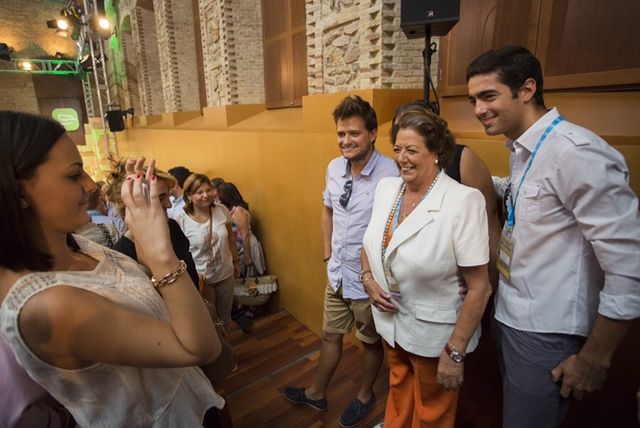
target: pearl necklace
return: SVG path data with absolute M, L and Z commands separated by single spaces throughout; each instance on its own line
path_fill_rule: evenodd
M 388 236 L 391 225 L 394 220 L 397 211 L 399 211 L 403 196 L 406 191 L 406 184 L 404 181 L 396 198 L 389 216 L 386 222 L 382 239 L 382 259 L 384 260 L 385 252 L 391 238 Z M 398 220 L 400 224 L 410 214 L 417 204 L 426 198 L 439 179 L 440 173 L 438 173 L 427 189 L 422 198 L 411 206 L 408 213 L 407 213 Z

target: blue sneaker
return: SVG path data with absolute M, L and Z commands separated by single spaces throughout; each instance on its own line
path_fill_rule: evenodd
M 342 414 L 340 420 L 340 426 L 344 428 L 350 428 L 354 427 L 364 419 L 375 403 L 375 396 L 372 394 L 371 398 L 368 403 L 362 403 L 359 399 L 354 399 L 345 410 Z
M 285 387 L 282 393 L 283 397 L 289 401 L 298 404 L 305 404 L 319 411 L 324 411 L 327 407 L 327 402 L 325 398 L 317 400 L 313 400 L 306 397 L 304 388 L 289 387 Z

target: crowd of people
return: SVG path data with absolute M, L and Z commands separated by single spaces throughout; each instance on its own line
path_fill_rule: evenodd
M 340 155 L 328 164 L 320 226 L 327 277 L 323 311 L 323 340 L 314 382 L 307 386 L 286 386 L 281 393 L 286 400 L 322 411 L 327 408 L 327 389 L 341 358 L 343 337 L 353 329 L 362 343 L 361 382 L 356 396 L 344 406 L 339 425 L 354 428 L 368 415 L 376 401 L 373 388 L 386 353 L 390 375 L 383 427 L 454 427 L 459 391 L 465 380 L 465 357 L 479 345 L 482 315 L 489 314 L 503 382 L 503 426 L 508 427 L 558 427 L 563 421 L 571 399 L 602 387 L 614 353 L 640 310 L 640 219 L 638 201 L 628 183 L 628 169 L 622 156 L 597 135 L 566 120 L 556 109 L 545 107 L 540 63 L 527 49 L 507 46 L 483 53 L 467 67 L 468 94 L 474 113 L 489 135 L 505 135 L 510 156 L 510 177 L 493 178 L 477 153 L 457 143 L 445 120 L 417 102 L 398 106 L 391 127 L 392 160 L 376 149 L 377 114 L 368 102 L 357 96 L 345 97 L 333 112 Z M 0 303 L 0 376 L 6 386 L 0 409 L 6 427 L 229 426 L 231 418 L 224 398 L 214 390 L 225 380 L 211 374 L 225 348 L 224 329 L 234 318 L 234 277 L 266 273 L 263 249 L 252 230 L 249 206 L 235 184 L 176 166 L 165 172 L 141 158 L 115 161 L 105 183 L 96 183 L 85 173 L 77 147 L 57 122 L 24 113 L 0 112 L 0 212 Z

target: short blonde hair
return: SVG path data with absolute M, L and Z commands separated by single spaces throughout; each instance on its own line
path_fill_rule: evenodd
M 107 190 L 108 200 L 114 204 L 117 212 L 124 219 L 125 207 L 121 197 L 121 190 L 122 184 L 126 178 L 125 166 L 129 158 L 122 158 L 118 161 L 112 163 L 112 171 L 108 174 L 106 188 Z M 169 174 L 156 168 L 155 175 L 158 180 L 166 183 L 171 191 L 177 184 L 177 180 Z

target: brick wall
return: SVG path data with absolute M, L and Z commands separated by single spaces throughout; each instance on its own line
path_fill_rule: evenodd
M 199 7 L 207 99 L 207 105 L 211 106 L 231 104 L 264 103 L 264 77 L 261 4 L 259 0 L 199 0 Z
M 157 38 L 165 111 L 171 112 L 186 111 L 196 111 L 200 109 L 197 69 L 195 37 L 192 4 L 190 0 L 154 0 L 155 23 L 157 32 Z
M 55 19 L 60 17 L 60 11 L 64 6 L 63 2 L 53 2 L 49 0 L 0 0 L 0 42 L 5 43 L 14 49 L 13 58 L 32 58 L 53 57 L 56 52 L 62 52 L 66 57 L 73 58 L 77 57 L 77 49 L 75 43 L 69 38 L 57 36 L 54 29 L 49 29 L 46 24 L 47 20 Z
M 135 50 L 135 59 L 138 72 L 138 80 L 141 105 L 143 114 L 159 114 L 165 112 L 162 82 L 160 70 L 160 58 L 158 52 L 154 12 L 145 8 L 136 7 L 131 22 L 132 27 L 133 43 Z M 130 57 L 127 61 L 131 61 Z
M 128 31 L 122 31 L 120 34 L 120 38 L 122 45 L 122 49 L 124 57 L 125 79 L 124 103 L 123 108 L 133 107 L 136 115 L 142 114 L 142 107 L 140 102 L 140 98 L 138 76 L 138 69 L 136 65 L 135 45 L 129 24 Z
M 232 5 L 233 41 L 234 47 L 232 56 L 233 60 L 232 71 L 235 66 L 236 77 L 236 91 L 237 96 L 234 101 L 241 104 L 265 103 L 264 78 L 263 42 L 262 37 L 262 13 L 260 0 L 233 0 Z
M 39 114 L 39 108 L 31 75 L 27 74 L 7 73 L 0 73 L 0 110 L 10 110 L 34 113 Z

